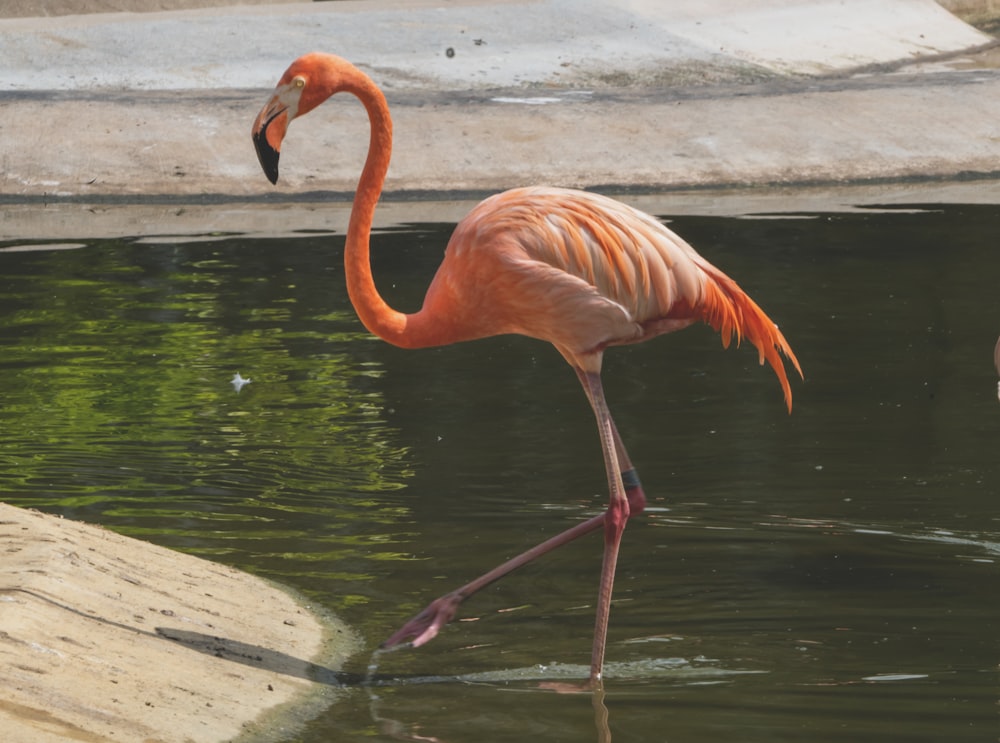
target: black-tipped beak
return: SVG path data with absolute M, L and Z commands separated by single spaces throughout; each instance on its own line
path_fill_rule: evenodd
M 252 137 L 259 162 L 265 174 L 272 184 L 276 184 L 278 177 L 278 165 L 281 145 L 287 129 L 288 121 L 288 110 L 276 96 L 259 112 L 252 129 Z
M 266 176 L 272 184 L 276 184 L 278 179 L 278 166 L 280 151 L 275 149 L 268 143 L 266 135 L 267 127 L 265 124 L 264 128 L 253 133 L 253 140 L 259 162 Z

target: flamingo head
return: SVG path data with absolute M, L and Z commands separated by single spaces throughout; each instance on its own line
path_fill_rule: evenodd
M 252 129 L 252 137 L 259 161 L 267 177 L 273 184 L 278 180 L 278 164 L 281 146 L 289 124 L 295 118 L 309 112 L 336 92 L 344 87 L 344 70 L 353 67 L 345 61 L 332 55 L 320 53 L 310 53 L 299 58 L 285 71 L 268 101 L 261 110 L 255 120 Z

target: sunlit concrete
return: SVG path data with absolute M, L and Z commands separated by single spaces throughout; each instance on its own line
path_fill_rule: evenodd
M 337 668 L 356 645 L 350 631 L 335 621 L 320 622 L 315 613 L 278 588 L 240 571 L 125 537 L 96 527 L 0 504 L 0 543 L 4 557 L 0 564 L 0 726 L 4 740 L 31 743 L 66 741 L 149 741 L 187 743 L 229 740 L 243 735 L 248 740 L 278 740 L 287 737 L 310 708 L 314 713 L 332 700 L 314 680 L 325 663 Z
M 215 194 L 238 198 L 353 189 L 367 141 L 364 111 L 347 99 L 295 122 L 284 153 L 281 186 L 274 190 L 262 179 L 248 137 L 249 126 L 267 91 L 294 56 L 314 48 L 337 52 L 367 69 L 389 94 L 396 120 L 396 144 L 387 189 L 404 192 L 482 192 L 529 183 L 608 188 L 698 188 L 992 176 L 1000 159 L 1000 80 L 989 48 L 994 40 L 957 19 L 932 0 L 765 1 L 545 0 L 366 2 L 290 3 L 148 13 L 122 13 L 0 20 L 0 130 L 4 143 L 0 191 L 6 197 L 86 197 Z

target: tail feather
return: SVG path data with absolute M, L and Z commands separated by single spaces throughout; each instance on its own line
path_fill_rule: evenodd
M 792 395 L 782 355 L 790 361 L 799 375 L 803 376 L 799 362 L 778 327 L 748 295 L 731 278 L 716 270 L 706 270 L 709 279 L 704 286 L 705 291 L 700 308 L 702 319 L 720 334 L 723 345 L 727 349 L 734 335 L 738 346 L 744 336 L 758 349 L 761 366 L 767 361 L 775 372 L 782 387 L 789 413 L 792 409 Z

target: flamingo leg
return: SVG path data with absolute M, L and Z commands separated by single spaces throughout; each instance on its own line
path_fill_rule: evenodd
M 613 436 L 614 451 L 617 458 L 621 481 L 629 504 L 631 516 L 639 515 L 644 511 L 646 503 L 645 495 L 637 472 L 627 452 L 616 425 L 611 417 L 603 397 L 603 389 L 598 375 L 597 384 L 600 391 L 601 403 L 607 415 L 607 419 L 610 424 Z M 592 407 L 595 406 L 591 385 L 587 378 L 587 373 L 574 365 L 573 367 Z
M 555 536 L 518 555 L 461 587 L 434 600 L 396 632 L 381 644 L 381 648 L 390 648 L 409 640 L 412 647 L 418 647 L 432 640 L 444 625 L 451 621 L 461 603 L 475 593 L 531 561 L 555 549 L 603 526 L 606 514 L 602 513 Z
M 621 441 L 607 407 L 599 374 L 595 373 L 578 371 L 596 416 L 609 484 L 610 498 L 604 521 L 605 545 L 599 587 L 590 672 L 590 681 L 597 686 L 601 682 L 612 593 L 621 538 L 631 510 L 620 470 L 620 460 L 624 455 L 617 453 L 616 441 Z
M 602 445 L 609 479 L 614 478 L 618 487 L 612 487 L 612 501 L 616 506 L 601 514 L 578 524 L 546 540 L 455 590 L 436 599 L 381 644 L 381 648 L 390 648 L 408 641 L 411 646 L 418 647 L 432 640 L 446 624 L 453 619 L 460 604 L 473 594 L 541 556 L 584 535 L 604 527 L 606 543 L 591 668 L 591 680 L 599 680 L 602 666 L 615 563 L 625 518 L 642 512 L 645 506 L 645 496 L 641 484 L 605 402 L 599 374 L 590 375 L 573 366 L 598 419 Z M 614 548 L 608 549 L 609 535 Z

